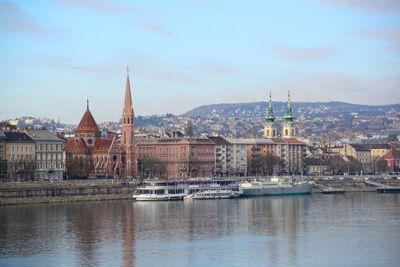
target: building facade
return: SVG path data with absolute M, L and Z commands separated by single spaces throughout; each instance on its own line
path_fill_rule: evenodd
M 6 140 L 7 138 L 4 132 L 5 131 L 0 130 L 0 181 L 6 181 L 7 179 L 7 166 L 6 147 Z
M 215 143 L 215 166 L 214 175 L 219 176 L 228 176 L 233 175 L 232 160 L 233 162 L 232 148 L 232 144 L 230 143 L 224 138 L 220 136 L 209 136 L 208 138 Z
M 64 140 L 56 136 L 47 130 L 43 129 L 41 130 L 26 130 L 25 133 L 34 141 L 36 145 L 35 154 L 36 163 L 35 180 L 60 180 L 64 179 L 66 167 L 66 159 L 65 144 Z
M 228 139 L 232 146 L 231 150 L 232 152 L 232 156 L 231 165 L 230 169 L 232 170 L 232 174 L 236 176 L 247 176 L 248 174 L 247 170 L 248 168 L 247 148 L 247 144 L 240 139 Z
M 373 164 L 371 150 L 369 146 L 368 145 L 358 144 L 345 144 L 342 150 L 341 155 L 346 156 L 350 156 L 354 158 L 362 165 L 361 169 L 365 172 L 369 172 L 373 170 L 372 162 Z
M 20 132 L 5 132 L 6 138 L 7 138 L 6 143 L 7 176 L 8 180 L 15 181 L 27 181 L 34 180 L 35 176 L 36 163 L 35 158 L 35 142 L 27 134 Z
M 215 170 L 215 144 L 207 138 L 162 138 L 160 139 L 146 139 L 138 140 L 137 144 L 138 150 L 139 171 L 142 177 L 165 176 L 169 178 L 176 177 L 207 177 L 213 175 Z

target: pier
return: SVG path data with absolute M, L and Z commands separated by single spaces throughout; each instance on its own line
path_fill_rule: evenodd
M 383 184 L 375 181 L 367 181 L 366 179 L 365 183 L 370 185 L 378 187 L 377 188 L 377 192 L 380 193 L 400 193 L 400 186 L 392 186 L 387 184 Z

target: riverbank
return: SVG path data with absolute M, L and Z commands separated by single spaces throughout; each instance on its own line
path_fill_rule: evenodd
M 85 195 L 75 196 L 53 197 L 32 197 L 16 198 L 0 199 L 0 206 L 13 205 L 36 204 L 54 204 L 58 203 L 79 202 L 102 201 L 121 200 L 132 199 L 132 194 L 126 194 L 116 195 L 117 194 L 110 195 L 106 195 Z
M 137 184 L 131 184 L 125 181 L 105 180 L 88 180 L 86 181 L 68 181 L 34 183 L 4 183 L 0 184 L 0 206 L 5 205 L 34 204 L 59 203 L 89 201 L 118 200 L 127 199 L 131 198 Z

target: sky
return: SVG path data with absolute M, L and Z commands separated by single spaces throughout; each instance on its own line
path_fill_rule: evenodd
M 400 102 L 400 0 L 313 0 L 247 1 L 177 0 L 161 1 L 105 0 L 64 0 L 6 1 L 0 0 L 0 120 L 14 118 L 25 115 L 58 119 L 67 123 L 78 123 L 86 107 L 86 99 L 90 99 L 90 108 L 97 122 L 119 120 L 122 111 L 127 64 L 129 68 L 135 115 L 147 115 L 171 113 L 179 114 L 204 104 L 265 101 L 270 91 L 275 101 L 286 101 L 290 89 L 292 101 L 340 101 L 363 104 L 387 104 Z

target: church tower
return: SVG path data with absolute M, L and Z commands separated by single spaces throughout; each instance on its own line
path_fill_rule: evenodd
M 77 127 L 76 136 L 83 139 L 87 147 L 94 147 L 97 138 L 101 137 L 101 133 L 93 116 L 89 108 L 89 100 L 87 100 L 87 108 L 80 122 Z
M 124 157 L 123 162 L 125 166 L 124 171 L 124 176 L 128 178 L 137 176 L 137 165 L 136 148 L 134 124 L 134 114 L 132 102 L 130 83 L 129 76 L 129 70 L 127 66 L 127 73 L 125 91 L 125 95 L 123 112 L 122 117 L 122 133 L 121 144 Z
M 271 96 L 271 92 L 270 91 L 269 98 L 269 103 L 265 119 L 264 132 L 264 137 L 267 138 L 271 138 L 276 137 L 276 136 L 275 117 L 273 111 L 272 100 Z
M 296 129 L 295 124 L 294 122 L 295 118 L 292 113 L 292 109 L 290 99 L 290 90 L 288 93 L 288 102 L 286 112 L 284 116 L 283 130 L 282 137 L 285 138 L 290 138 L 295 137 L 296 133 Z

